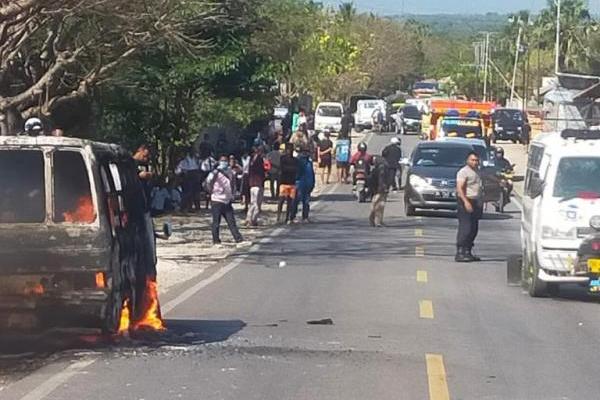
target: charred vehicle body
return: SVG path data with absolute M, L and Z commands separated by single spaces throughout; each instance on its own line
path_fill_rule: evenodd
M 105 333 L 117 333 L 125 302 L 132 322 L 142 318 L 145 311 L 142 304 L 147 293 L 149 279 L 155 282 L 156 253 L 153 224 L 147 208 L 143 187 L 133 158 L 119 146 L 71 138 L 52 137 L 2 136 L 0 143 L 0 324 L 11 327 L 11 319 L 27 314 L 41 326 L 80 326 L 101 327 Z

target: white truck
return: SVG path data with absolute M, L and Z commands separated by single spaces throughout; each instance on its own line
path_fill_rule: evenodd
M 383 114 L 384 120 L 387 120 L 387 106 L 384 100 L 379 99 L 377 100 L 362 100 L 358 101 L 356 114 L 354 116 L 355 125 L 355 129 L 359 132 L 365 129 L 373 129 L 373 115 L 378 108 Z
M 342 122 L 342 117 L 344 112 L 344 108 L 342 104 L 338 102 L 323 102 L 318 104 L 315 113 L 315 131 L 319 133 L 327 129 L 333 130 L 334 132 L 338 132 L 341 130 Z

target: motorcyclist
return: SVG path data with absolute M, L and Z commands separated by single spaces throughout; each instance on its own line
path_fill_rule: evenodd
M 509 160 L 505 158 L 505 152 L 502 147 L 498 147 L 495 152 L 496 164 L 498 169 L 503 175 L 508 174 L 512 174 L 514 169 L 513 166 Z M 506 186 L 508 196 L 507 197 L 508 201 L 513 189 L 513 185 L 512 180 L 504 176 L 503 182 Z
M 378 131 L 383 131 L 384 117 L 382 110 L 378 107 L 378 109 L 377 107 L 373 113 L 372 118 L 372 120 L 374 129 Z
M 398 191 L 401 187 L 402 172 L 400 164 L 403 155 L 401 145 L 401 138 L 393 137 L 390 144 L 384 148 L 382 155 L 387 163 L 387 167 L 386 178 L 388 183 L 392 188 L 393 191 Z
M 361 142 L 358 144 L 357 151 L 351 156 L 350 164 L 354 167 L 353 178 L 353 185 L 355 189 L 356 187 L 357 177 L 362 176 L 365 180 L 368 178 L 373 160 L 373 158 L 367 151 L 367 145 L 365 142 Z M 362 160 L 363 162 L 359 162 Z
M 509 160 L 505 158 L 505 152 L 503 148 L 501 147 L 497 147 L 495 153 L 496 160 L 496 164 L 498 167 L 502 172 L 511 172 L 513 171 L 513 167 Z

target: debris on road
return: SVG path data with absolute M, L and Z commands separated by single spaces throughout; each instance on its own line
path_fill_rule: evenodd
M 307 321 L 307 324 L 312 325 L 334 325 L 334 323 L 332 319 L 328 318 L 326 319 L 310 321 Z

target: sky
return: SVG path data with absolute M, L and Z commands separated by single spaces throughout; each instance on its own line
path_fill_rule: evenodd
M 526 9 L 537 11 L 542 8 L 547 4 L 547 0 L 354 0 L 354 3 L 359 10 L 371 12 L 382 15 L 395 15 L 402 14 L 403 7 L 405 13 L 414 14 L 427 14 L 448 13 L 471 14 L 480 14 L 490 12 L 506 13 Z M 596 13 L 600 12 L 600 0 L 589 0 L 592 12 Z M 341 0 L 323 0 L 323 3 L 336 6 L 342 2 Z

